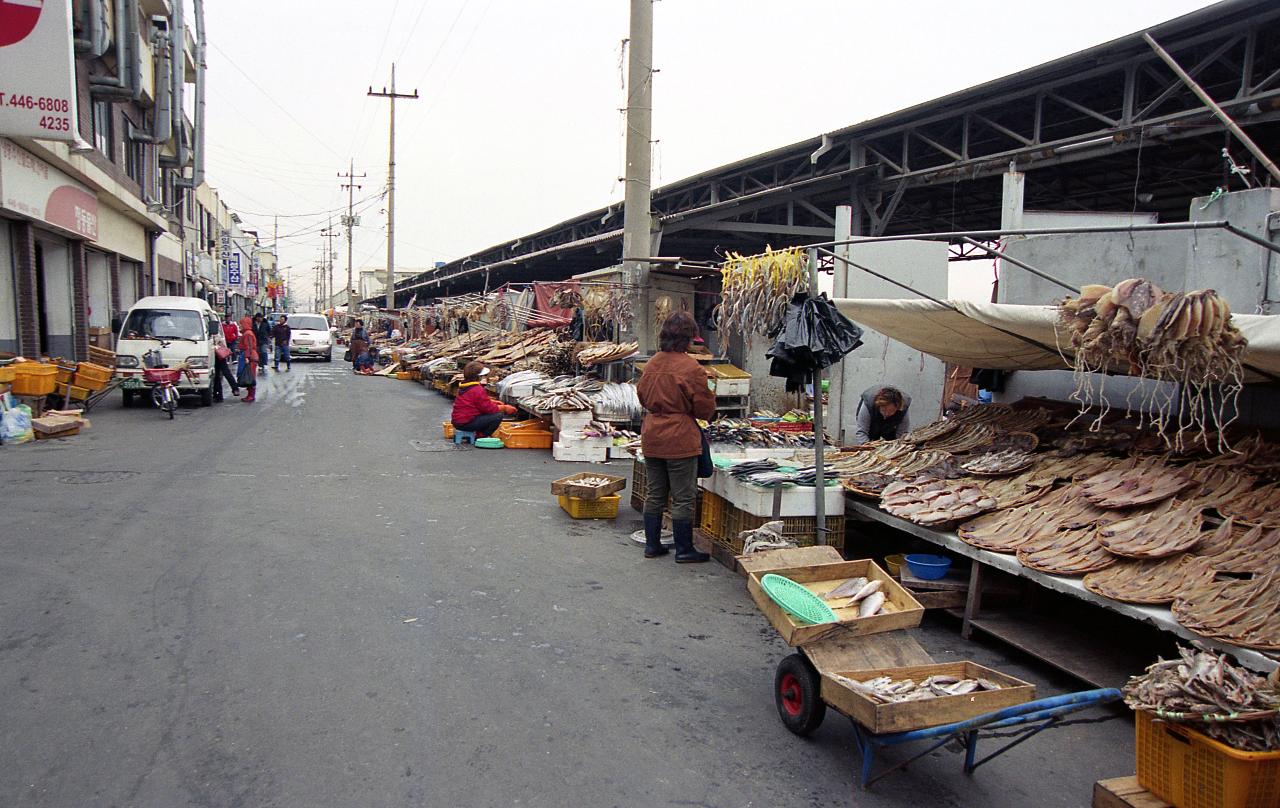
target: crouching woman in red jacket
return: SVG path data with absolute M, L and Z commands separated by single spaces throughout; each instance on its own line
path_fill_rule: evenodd
M 481 379 L 490 372 L 483 364 L 477 361 L 471 361 L 463 369 L 464 380 L 453 405 L 451 421 L 456 429 L 475 433 L 477 437 L 486 437 L 493 434 L 501 423 L 504 414 L 515 414 L 516 408 L 498 403 L 490 399 Z

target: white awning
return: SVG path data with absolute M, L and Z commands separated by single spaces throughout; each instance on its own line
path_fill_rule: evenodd
M 1060 345 L 1055 330 L 1057 307 L 983 303 L 955 300 L 937 302 L 920 299 L 838 299 L 834 301 L 841 312 L 855 322 L 937 358 L 955 365 L 1003 370 L 1070 370 L 1070 347 Z M 1245 354 L 1246 381 L 1257 382 L 1280 380 L 1280 316 L 1232 314 L 1232 321 L 1249 341 Z M 1112 372 L 1127 373 L 1126 366 L 1116 365 Z

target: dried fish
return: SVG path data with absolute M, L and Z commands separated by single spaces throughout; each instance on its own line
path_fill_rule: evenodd
M 930 481 L 923 483 L 897 483 L 886 488 L 882 494 L 881 507 L 889 513 L 922 525 L 934 525 L 963 520 L 992 509 L 996 505 L 995 500 L 988 496 L 974 483 L 962 481 Z
M 1009 449 L 974 456 L 958 465 L 961 469 L 974 474 L 989 475 L 1005 475 L 1014 474 L 1031 466 L 1035 459 L 1030 453 L 1015 449 Z
M 1133 709 L 1151 713 L 1163 720 L 1182 722 L 1236 749 L 1253 752 L 1280 751 L 1280 722 L 1277 711 L 1280 706 L 1280 693 L 1264 678 L 1230 662 L 1227 656 L 1180 646 L 1178 660 L 1159 659 L 1147 668 L 1143 675 L 1132 677 L 1123 689 L 1126 704 Z
M 1280 585 L 1275 585 L 1276 572 L 1272 570 L 1248 580 L 1234 580 L 1202 582 L 1181 592 L 1171 609 L 1175 619 L 1182 625 L 1199 634 L 1247 647 L 1270 651 L 1280 651 Z
M 864 577 L 855 577 L 841 584 L 823 596 L 824 599 L 835 599 L 851 597 L 857 593 L 868 584 L 868 579 Z
M 888 676 L 883 676 L 861 681 L 839 674 L 829 674 L 839 683 L 879 703 L 883 704 L 909 702 L 941 697 L 963 695 L 978 691 L 992 691 L 1002 689 L 1001 685 L 984 678 L 972 678 L 960 679 L 954 676 L 942 675 L 930 676 L 918 682 L 912 679 L 895 680 Z
M 1171 499 L 1158 506 L 1098 528 L 1098 540 L 1110 553 L 1131 558 L 1148 559 L 1167 557 L 1193 548 L 1201 539 L 1202 517 L 1199 509 L 1185 507 Z
M 884 593 L 880 592 L 874 592 L 858 603 L 858 614 L 859 618 L 872 616 L 878 613 L 884 604 L 886 599 Z
M 1108 567 L 1118 561 L 1117 557 L 1109 553 L 1097 540 L 1096 528 L 1090 527 L 1062 530 L 1048 537 L 1024 544 L 1017 551 L 1017 558 L 1023 565 L 1045 573 L 1070 576 L 1081 575 Z
M 1154 560 L 1125 560 L 1100 571 L 1088 573 L 1083 581 L 1085 587 L 1096 594 L 1124 602 L 1148 604 L 1172 603 L 1182 592 L 1213 579 L 1214 570 L 1207 560 L 1185 555 Z
M 1129 508 L 1158 502 L 1173 496 L 1192 485 L 1194 481 L 1178 470 L 1165 465 L 1156 458 L 1150 458 L 1141 462 L 1132 470 L 1117 469 L 1094 475 L 1081 483 L 1084 495 L 1098 506 L 1105 508 Z

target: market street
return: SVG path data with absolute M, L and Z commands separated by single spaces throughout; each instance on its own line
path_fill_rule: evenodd
M 639 517 L 626 506 L 617 521 L 573 522 L 548 493 L 549 482 L 586 466 L 553 462 L 547 452 L 458 450 L 439 436 L 449 401 L 421 385 L 355 376 L 338 360 L 271 375 L 252 406 L 233 399 L 205 410 L 186 400 L 172 423 L 151 406 L 123 409 L 113 397 L 91 413 L 93 428 L 73 439 L 0 449 L 0 481 L 6 501 L 0 549 L 0 802 L 4 806 L 130 806 L 849 805 L 856 757 L 848 722 L 833 713 L 809 742 L 790 735 L 778 720 L 771 694 L 775 665 L 788 651 L 748 598 L 743 579 L 714 563 L 693 567 L 644 560 L 629 536 Z M 1046 733 L 967 777 L 958 754 L 940 751 L 855 799 L 868 805 L 1078 806 L 1087 799 L 1089 782 L 1132 770 L 1132 725 L 1116 721 Z M 937 660 L 972 658 L 1039 683 L 1042 696 L 1077 687 L 996 648 L 961 641 L 945 619 L 913 632 Z M 609 471 L 628 475 L 630 463 L 613 462 Z

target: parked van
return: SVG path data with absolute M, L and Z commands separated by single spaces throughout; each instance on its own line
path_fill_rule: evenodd
M 214 364 L 214 336 L 220 327 L 218 316 L 206 301 L 199 298 L 175 296 L 149 296 L 138 300 L 130 309 L 120 328 L 117 341 L 116 374 L 122 378 L 123 402 L 127 407 L 140 390 L 145 396 L 149 386 L 143 380 L 144 354 L 158 349 L 166 366 L 176 367 L 185 362 L 191 370 L 195 382 L 185 376 L 179 383 L 179 393 L 198 395 L 202 406 L 212 405 L 212 371 Z

